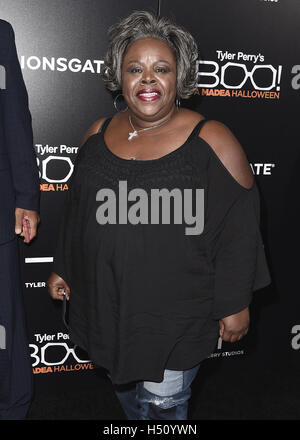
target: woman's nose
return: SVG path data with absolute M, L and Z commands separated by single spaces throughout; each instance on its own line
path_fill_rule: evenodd
M 144 74 L 142 78 L 142 84 L 149 83 L 155 83 L 156 81 L 156 79 L 154 77 L 153 72 L 144 72 Z
M 155 79 L 151 79 L 150 81 L 147 79 L 142 79 L 142 83 L 144 84 L 149 83 L 151 84 L 156 82 L 156 80 Z

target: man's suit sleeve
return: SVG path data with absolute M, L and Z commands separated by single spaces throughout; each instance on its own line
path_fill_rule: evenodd
M 7 57 L 6 70 L 6 89 L 4 94 L 4 120 L 5 144 L 10 163 L 15 193 L 16 197 L 15 206 L 20 208 L 39 211 L 40 187 L 40 182 L 35 152 L 33 144 L 32 119 L 28 104 L 28 96 L 17 54 L 14 31 L 9 23 L 8 30 L 8 37 L 9 45 Z

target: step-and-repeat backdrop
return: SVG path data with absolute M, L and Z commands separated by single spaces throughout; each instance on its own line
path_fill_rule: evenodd
M 98 118 L 115 114 L 113 95 L 106 90 L 100 76 L 107 45 L 107 29 L 112 23 L 136 10 L 146 9 L 172 18 L 191 32 L 197 40 L 199 48 L 198 89 L 192 98 L 180 101 L 182 106 L 198 111 L 208 118 L 222 121 L 233 131 L 246 152 L 261 193 L 261 227 L 273 283 L 266 288 L 256 292 L 251 307 L 251 328 L 248 336 L 238 343 L 231 344 L 219 341 L 213 354 L 206 362 L 220 363 L 220 368 L 259 368 L 268 364 L 282 366 L 287 369 L 298 361 L 300 345 L 300 309 L 298 256 L 299 234 L 298 198 L 299 134 L 300 55 L 299 27 L 300 17 L 300 4 L 298 0 L 189 0 L 185 2 L 178 0 L 153 1 L 149 0 L 54 0 L 50 2 L 46 0 L 0 0 L 0 17 L 10 22 L 14 27 L 19 58 L 28 92 L 33 122 L 35 148 L 41 181 L 41 220 L 38 237 L 28 247 L 20 241 L 25 305 L 33 372 L 38 387 L 85 386 L 93 381 L 101 368 L 90 361 L 87 354 L 72 344 L 62 320 L 62 303 L 53 301 L 48 294 L 45 283 L 52 269 L 53 254 L 60 217 L 80 140 L 89 126 Z

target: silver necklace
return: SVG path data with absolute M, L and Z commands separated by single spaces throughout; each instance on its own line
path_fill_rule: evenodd
M 169 121 L 172 117 L 172 115 L 170 118 L 163 122 L 159 124 L 149 127 L 142 129 L 136 130 L 132 123 L 131 119 L 131 115 L 129 115 L 129 121 L 131 125 L 132 129 L 133 127 L 133 132 L 129 132 L 129 135 L 128 140 L 131 141 L 133 137 L 138 136 L 138 133 L 144 131 L 158 127 L 164 124 Z

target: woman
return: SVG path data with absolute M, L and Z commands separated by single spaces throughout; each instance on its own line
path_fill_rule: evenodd
M 214 351 L 219 335 L 225 341 L 238 341 L 247 333 L 249 325 L 249 307 L 253 291 L 271 283 L 259 226 L 259 193 L 246 156 L 240 144 L 227 126 L 220 122 L 206 119 L 199 113 L 178 106 L 179 99 L 191 96 L 197 87 L 196 64 L 198 53 L 194 39 L 186 30 L 167 19 L 156 17 L 147 11 L 134 11 L 131 15 L 112 27 L 109 32 L 109 47 L 105 60 L 104 80 L 110 90 L 122 90 L 127 107 L 112 117 L 99 119 L 90 128 L 82 140 L 76 160 L 58 239 L 53 271 L 48 281 L 48 288 L 52 299 L 63 299 L 63 290 L 70 301 L 69 318 L 71 340 L 86 350 L 93 361 L 107 369 L 128 419 L 177 419 L 186 420 L 192 382 L 202 361 Z M 162 190 L 161 204 L 153 197 L 155 190 Z M 196 190 L 196 197 L 189 195 Z M 198 217 L 193 215 L 195 206 Z

